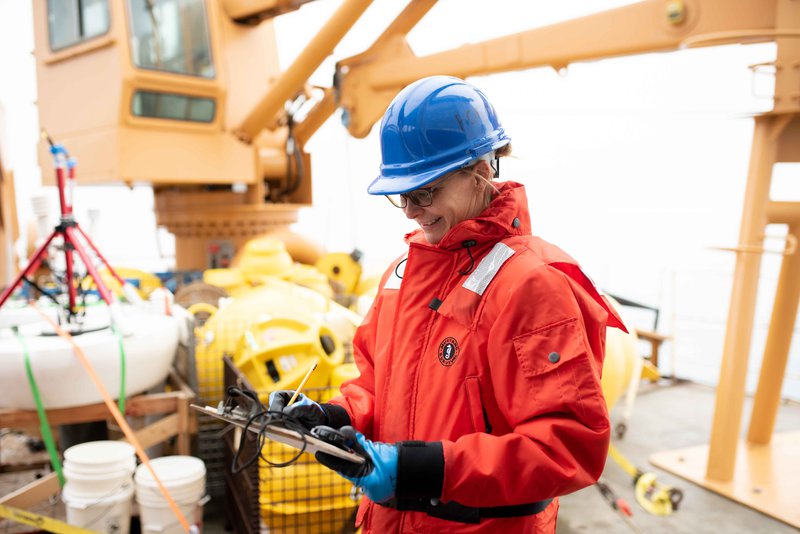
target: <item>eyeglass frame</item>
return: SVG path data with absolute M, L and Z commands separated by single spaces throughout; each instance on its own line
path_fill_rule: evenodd
M 446 175 L 444 179 L 436 186 L 428 188 L 420 188 L 404 193 L 395 194 L 401 198 L 399 203 L 395 202 L 391 197 L 395 195 L 384 195 L 390 202 L 394 206 L 401 209 L 407 208 L 409 199 L 416 207 L 429 207 L 433 202 L 433 194 L 449 179 L 465 170 L 469 170 L 473 166 L 480 160 L 484 160 L 488 161 L 493 172 L 493 177 L 498 179 L 500 167 L 499 163 L 499 158 L 495 157 L 494 152 L 490 152 L 470 165 Z M 423 204 L 415 200 L 409 196 L 417 192 L 425 193 L 429 201 Z
M 405 193 L 401 193 L 394 195 L 384 195 L 390 202 L 393 206 L 402 209 L 407 208 L 409 200 L 414 205 L 418 207 L 428 207 L 432 205 L 434 193 L 441 189 L 448 180 L 454 176 L 460 174 L 465 169 L 461 169 L 447 175 L 440 183 L 435 186 L 426 188 L 419 188 Z M 423 203 L 411 196 L 416 194 L 423 194 L 423 198 L 427 198 L 427 203 Z M 399 203 L 393 200 L 392 196 L 399 196 L 400 200 Z

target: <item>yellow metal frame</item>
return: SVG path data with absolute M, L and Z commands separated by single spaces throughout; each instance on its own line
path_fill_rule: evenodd
M 800 162 L 800 145 L 787 146 L 800 132 L 800 118 L 796 112 L 757 116 L 740 232 L 740 246 L 735 248 L 736 263 L 710 441 L 709 445 L 659 453 L 652 456 L 651 463 L 796 527 L 800 528 L 800 512 L 796 505 L 800 500 L 800 491 L 796 482 L 800 475 L 800 432 L 773 434 L 800 297 L 800 254 L 790 245 L 800 237 L 800 202 L 771 202 L 769 195 L 773 167 L 776 162 Z M 744 402 L 746 377 L 750 352 L 765 228 L 767 224 L 787 224 L 787 249 L 784 253 L 747 438 L 739 441 Z M 787 51 L 779 44 L 779 61 L 786 61 L 788 52 L 794 54 L 791 65 L 800 57 L 800 47 Z M 795 8 L 794 21 L 800 21 L 800 13 Z
M 371 4 L 371 0 L 345 0 L 337 10 L 310 41 L 292 64 L 271 86 L 269 90 L 236 130 L 236 135 L 245 142 L 251 142 L 263 128 L 274 129 L 278 123 L 277 116 L 287 101 L 291 99 L 301 90 L 308 79 L 319 66 L 332 52 L 334 48 Z
M 221 2 L 226 14 L 232 19 L 240 23 L 247 24 L 257 24 L 262 21 L 299 9 L 304 4 L 314 0 L 221 0 Z

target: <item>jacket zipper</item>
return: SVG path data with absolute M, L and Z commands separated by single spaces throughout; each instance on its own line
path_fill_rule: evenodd
M 423 361 L 428 352 L 433 328 L 436 321 L 440 314 L 436 311 L 427 308 L 432 314 L 428 322 L 424 341 L 421 352 L 419 355 L 413 386 L 413 400 L 411 408 L 411 415 L 409 423 L 409 439 L 414 439 L 417 411 L 416 409 L 418 396 L 419 382 Z M 454 276 L 462 276 L 457 273 L 458 254 L 454 254 L 454 257 L 450 261 L 450 274 L 438 291 L 440 292 L 449 286 Z M 446 298 L 447 294 L 441 297 Z M 433 296 L 438 298 L 438 294 Z

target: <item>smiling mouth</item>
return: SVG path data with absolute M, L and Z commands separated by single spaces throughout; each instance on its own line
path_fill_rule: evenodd
M 420 223 L 420 226 L 423 228 L 428 228 L 434 225 L 440 221 L 441 219 L 441 217 L 439 217 L 428 223 Z

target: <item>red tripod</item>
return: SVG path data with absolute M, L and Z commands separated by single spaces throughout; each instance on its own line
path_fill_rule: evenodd
M 29 260 L 28 264 L 12 283 L 5 288 L 0 296 L 0 307 L 2 307 L 16 288 L 38 269 L 47 254 L 47 249 L 57 236 L 62 238 L 65 257 L 68 304 L 66 308 L 68 321 L 72 323 L 77 316 L 77 289 L 74 279 L 74 251 L 78 255 L 95 284 L 103 300 L 111 307 L 114 302 L 114 296 L 103 281 L 86 250 L 86 245 L 92 250 L 116 280 L 121 284 L 129 300 L 138 300 L 138 293 L 120 277 L 82 229 L 74 218 L 72 204 L 75 181 L 76 160 L 70 156 L 62 145 L 53 143 L 49 136 L 43 135 L 50 145 L 50 150 L 54 160 L 61 211 L 60 222 L 44 243 Z M 86 244 L 79 240 L 81 236 Z

